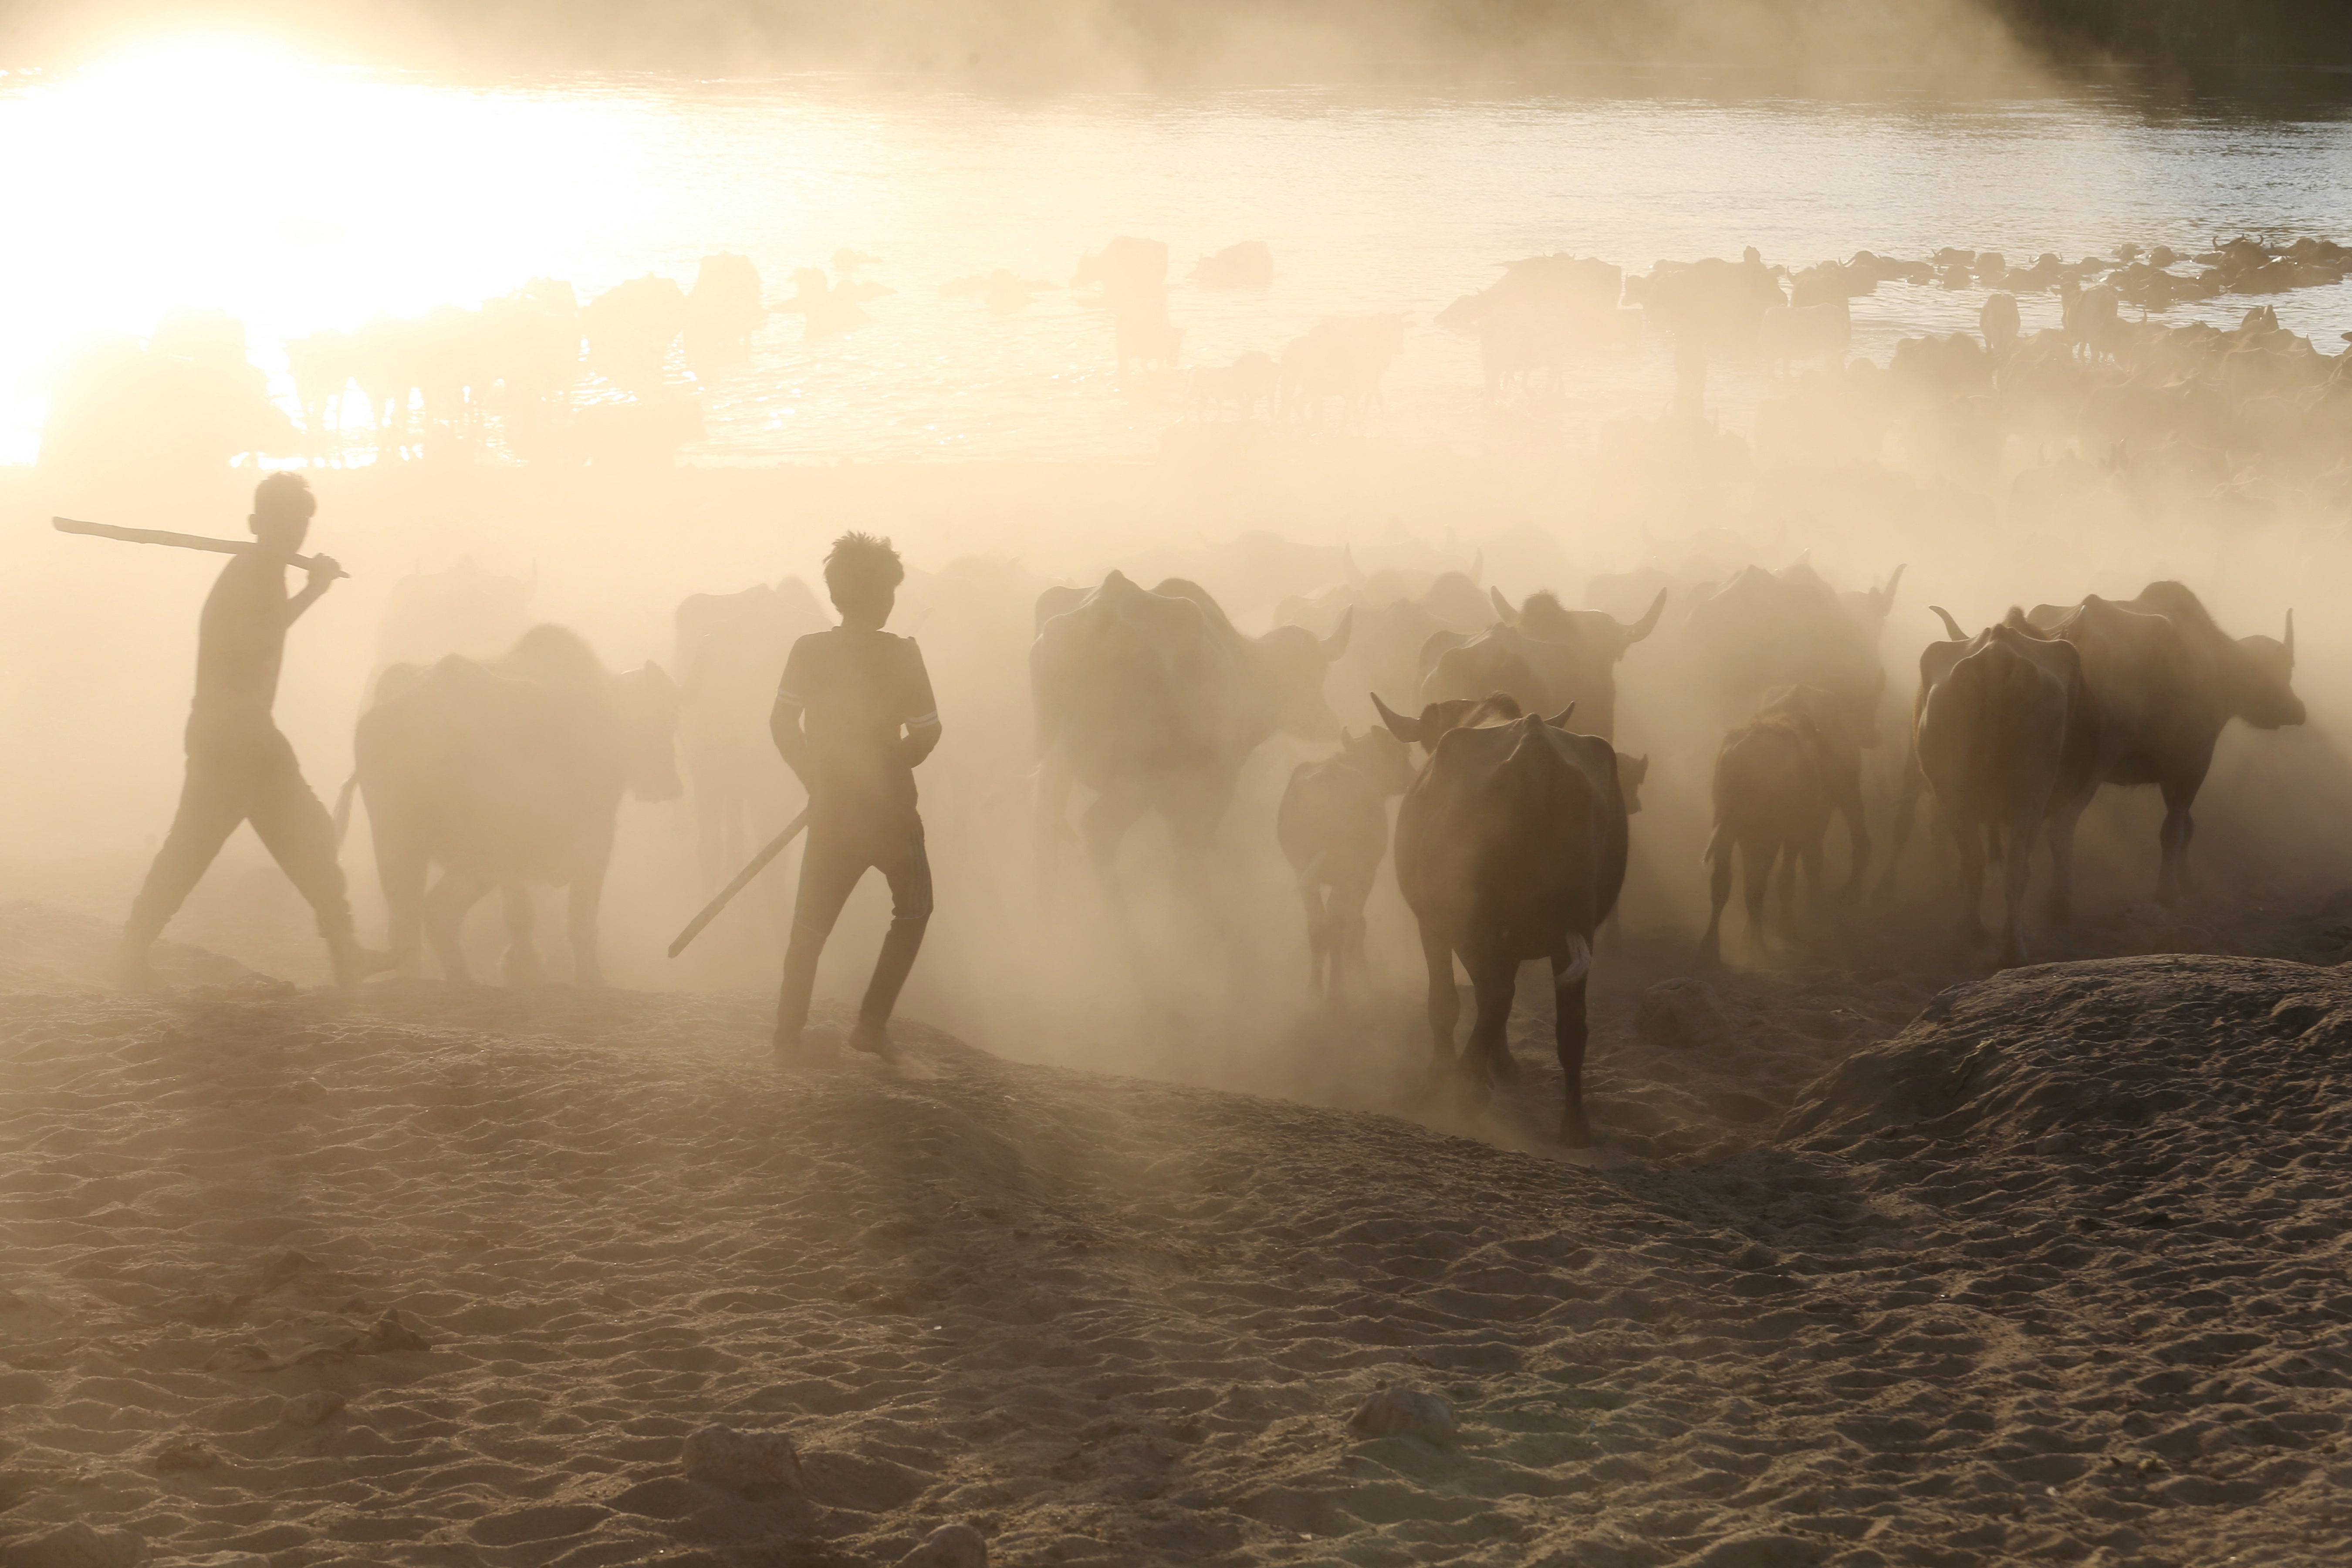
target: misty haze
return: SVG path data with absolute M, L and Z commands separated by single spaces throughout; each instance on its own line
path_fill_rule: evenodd
M 104 3 L 0 18 L 0 1566 L 1294 1564 L 1768 1568 L 2342 1562 L 2352 1117 L 2352 24 L 2321 6 L 1736 0 L 1509 7 L 934 4 L 850 8 Z

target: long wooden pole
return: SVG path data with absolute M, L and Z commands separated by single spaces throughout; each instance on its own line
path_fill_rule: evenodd
M 53 516 L 52 524 L 58 531 L 220 553 L 239 554 L 251 552 L 260 548 L 257 541 L 226 540 L 165 531 L 136 529 Z M 298 554 L 288 557 L 292 565 L 308 570 L 313 568 L 318 557 Z
M 684 929 L 667 949 L 669 957 L 676 958 L 724 908 L 799 835 L 807 824 L 809 813 L 806 807 L 745 866 L 742 869 Z

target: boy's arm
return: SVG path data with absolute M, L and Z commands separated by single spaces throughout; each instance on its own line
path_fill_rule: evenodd
M 937 746 L 943 733 L 936 704 L 919 647 L 908 638 L 909 677 L 906 700 L 910 716 L 904 721 L 906 732 L 899 742 L 902 758 L 909 768 L 921 764 Z
M 808 787 L 809 746 L 803 724 L 804 700 L 803 690 L 807 673 L 800 645 L 796 643 L 787 662 L 770 717 L 770 733 L 779 754 L 802 783 L 804 790 Z
M 346 575 L 335 561 L 322 554 L 313 557 L 308 570 L 308 579 L 304 587 L 286 603 L 285 622 L 289 626 L 323 595 L 335 580 Z

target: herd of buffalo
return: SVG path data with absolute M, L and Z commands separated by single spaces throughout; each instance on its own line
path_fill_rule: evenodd
M 1540 958 L 1553 973 L 1567 1143 L 1590 1140 L 1580 1089 L 1595 935 L 1618 901 L 1648 760 L 1617 751 L 1617 666 L 1648 638 L 1720 720 L 1706 861 L 1714 907 L 1698 957 L 1718 963 L 1723 910 L 1743 868 L 1750 940 L 1761 940 L 1775 879 L 1785 915 L 1801 868 L 1817 898 L 1831 818 L 1844 822 L 1851 895 L 1872 865 L 1862 752 L 1878 742 L 1888 679 L 1878 644 L 1901 580 L 1841 593 L 1805 563 L 1694 584 L 1653 570 L 1593 582 L 1589 598 L 1647 606 L 1630 621 L 1537 592 L 1515 605 L 1464 571 L 1356 573 L 1345 582 L 1276 605 L 1271 630 L 1248 636 L 1197 583 L 1171 577 L 1149 589 L 1114 570 L 1093 587 L 1045 586 L 1028 623 L 1035 857 L 1047 877 L 1073 826 L 1115 909 L 1121 839 L 1147 816 L 1164 824 L 1179 875 L 1211 875 L 1211 840 L 1237 829 L 1226 821 L 1251 758 L 1278 733 L 1339 747 L 1293 770 L 1271 828 L 1297 879 L 1317 987 L 1336 993 L 1363 981 L 1365 909 L 1390 851 L 1428 964 L 1428 1018 L 1437 1058 L 1480 1088 L 1511 1071 L 1504 1037 L 1519 965 Z M 536 978 L 529 886 L 566 885 L 576 975 L 595 979 L 597 909 L 622 796 L 691 798 L 707 884 L 752 849 L 777 770 L 761 720 L 792 638 L 824 623 L 805 586 L 791 580 L 678 605 L 677 679 L 656 665 L 614 674 L 570 631 L 536 626 L 499 657 L 390 663 L 358 728 L 354 786 L 366 804 L 398 958 L 413 968 L 428 939 L 446 973 L 466 973 L 457 929 L 467 909 L 498 889 L 509 924 L 509 981 Z M 1985 859 L 2004 868 L 1999 963 L 2022 961 L 2029 857 L 2048 843 L 2052 921 L 2069 918 L 2074 826 L 2101 784 L 2155 784 L 2165 801 L 2155 893 L 2176 901 L 2188 887 L 2191 810 L 2224 724 L 2298 725 L 2291 614 L 2283 637 L 2227 636 L 2184 585 L 2159 581 L 2131 600 L 2037 606 L 1972 633 L 1938 609 L 1948 635 L 1922 652 L 1882 888 L 1890 883 L 1922 800 L 1956 850 L 1961 938 L 1979 944 Z M 1011 683 L 1014 671 L 932 655 L 951 736 L 959 683 Z M 1475 997 L 1470 1036 L 1457 1057 L 1457 959 Z M 1369 732 L 1342 731 L 1332 696 L 1378 715 Z M 440 578 L 481 595 L 520 588 L 480 574 Z

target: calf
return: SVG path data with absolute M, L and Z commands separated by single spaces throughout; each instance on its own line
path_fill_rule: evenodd
M 1720 924 L 1732 888 L 1735 849 L 1744 858 L 1748 929 L 1751 943 L 1764 941 L 1766 897 L 1776 864 L 1787 856 L 1780 893 L 1784 923 L 1793 921 L 1793 892 L 1798 863 L 1803 860 L 1817 895 L 1822 848 L 1832 807 L 1824 775 L 1823 749 L 1811 720 L 1799 708 L 1784 705 L 1769 709 L 1727 736 L 1718 752 L 1713 779 L 1714 828 L 1705 854 L 1710 871 L 1711 919 L 1698 948 L 1698 963 L 1710 966 L 1720 963 Z
M 1349 971 L 1360 980 L 1365 973 L 1364 910 L 1390 840 L 1386 801 L 1407 788 L 1412 770 L 1408 746 L 1391 733 L 1375 730 L 1358 738 L 1343 731 L 1338 754 L 1296 766 L 1278 806 L 1276 837 L 1293 871 L 1306 912 L 1310 962 L 1308 987 L 1328 1000 L 1336 999 Z
M 1556 1047 L 1566 1089 L 1559 1135 L 1571 1147 L 1590 1142 L 1580 1074 L 1587 1037 L 1586 993 L 1594 930 L 1613 908 L 1626 870 L 1627 823 L 1614 751 L 1605 740 L 1567 731 L 1565 711 L 1550 721 L 1536 716 L 1446 730 L 1405 795 L 1398 816 L 1395 847 L 1399 884 L 1419 926 L 1428 975 L 1427 1006 L 1436 1068 L 1457 1068 L 1482 1094 L 1493 1079 L 1515 1076 L 1506 1036 L 1518 964 L 1539 957 L 1551 964 L 1556 999 Z M 1469 973 L 1475 995 L 1475 1016 L 1468 1042 L 1457 1061 L 1453 1038 L 1461 1006 L 1453 972 L 1457 954 Z

